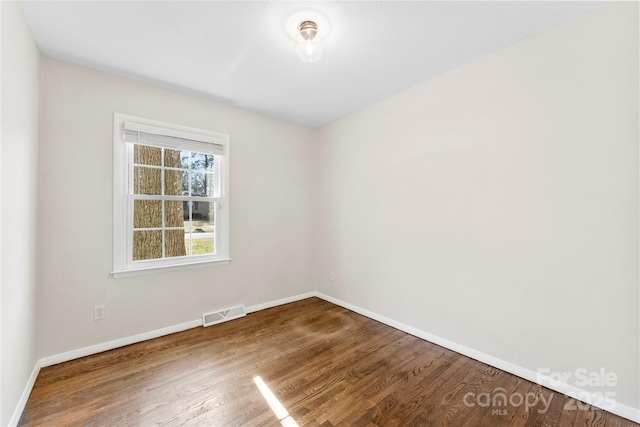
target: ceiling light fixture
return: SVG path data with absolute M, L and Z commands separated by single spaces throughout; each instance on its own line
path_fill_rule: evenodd
M 313 11 L 298 11 L 289 17 L 286 24 L 286 31 L 294 43 L 294 50 L 299 59 L 305 62 L 313 62 L 317 61 L 323 56 L 324 46 L 324 40 L 329 31 L 329 25 L 326 19 L 320 13 Z
M 320 37 L 318 37 L 318 27 L 315 21 L 309 20 L 305 20 L 298 25 L 299 34 L 300 38 L 297 39 L 294 44 L 294 49 L 299 59 L 305 62 L 314 62 L 319 60 L 323 54 L 323 43 Z

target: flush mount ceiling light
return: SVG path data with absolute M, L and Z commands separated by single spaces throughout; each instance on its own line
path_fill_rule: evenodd
M 310 11 L 302 11 L 294 14 L 288 19 L 286 28 L 288 33 L 294 42 L 294 50 L 299 59 L 305 62 L 314 62 L 319 60 L 323 56 L 324 43 L 324 39 L 328 33 L 329 27 L 328 23 L 322 15 L 316 12 Z
M 305 62 L 314 62 L 320 59 L 323 53 L 323 44 L 321 39 L 317 38 L 318 32 L 317 24 L 313 21 L 308 20 L 300 23 L 299 26 L 299 33 L 303 40 L 296 40 L 294 44 L 294 49 L 299 59 Z

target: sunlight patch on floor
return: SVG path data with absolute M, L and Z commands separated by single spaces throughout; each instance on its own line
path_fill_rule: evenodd
M 267 403 L 283 427 L 299 427 L 293 418 L 289 414 L 281 403 L 261 378 L 260 376 L 255 376 L 253 380 Z

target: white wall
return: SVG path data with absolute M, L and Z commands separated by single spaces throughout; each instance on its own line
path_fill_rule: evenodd
M 616 400 L 637 409 L 639 402 L 638 143 L 638 3 L 607 5 L 559 27 L 467 65 L 321 128 L 316 148 L 315 205 L 316 286 L 320 292 L 530 370 L 545 368 L 561 372 L 604 367 L 619 376 Z M 329 281 L 329 271 L 335 271 L 335 281 Z
M 203 312 L 239 303 L 249 306 L 303 293 L 313 290 L 311 244 L 312 130 L 235 108 L 50 59 L 44 58 L 42 68 L 40 172 L 41 206 L 39 221 L 40 268 L 39 281 L 39 351 L 41 356 L 47 356 L 198 319 Z M 230 242 L 231 264 L 118 279 L 111 278 L 112 258 L 112 131 L 113 111 L 209 130 L 226 132 L 231 136 Z M 105 304 L 106 319 L 93 321 L 94 304 Z
M 36 289 L 38 185 L 38 124 L 39 52 L 16 2 L 2 1 L 0 5 L 1 17 L 1 87 L 0 184 L 1 203 L 0 216 L 0 297 L 1 305 L 0 334 L 1 340 L 0 361 L 0 426 L 8 424 L 28 381 L 37 359 Z

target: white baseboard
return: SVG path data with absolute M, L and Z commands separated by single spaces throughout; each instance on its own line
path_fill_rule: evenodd
M 39 362 L 41 367 L 44 367 L 68 361 L 109 350 L 155 338 L 197 327 L 202 326 L 202 318 L 187 322 L 143 333 L 106 342 L 42 358 Z M 312 297 L 318 295 L 315 291 L 260 304 L 246 307 L 247 313 L 250 313 Z
M 30 376 L 16 407 L 9 422 L 8 426 L 11 427 L 17 426 L 23 411 L 25 407 L 38 375 L 41 367 L 40 362 L 37 360 Z
M 584 396 L 586 399 L 577 399 L 612 413 L 635 422 L 640 422 L 640 409 L 613 402 L 613 407 L 604 403 L 600 404 L 602 397 L 569 384 L 556 381 L 541 375 L 534 371 L 511 363 L 479 351 L 429 333 L 399 322 L 320 292 L 316 292 L 315 296 L 397 329 L 484 363 L 543 386 L 568 396 Z
M 297 301 L 304 299 L 318 296 L 318 293 L 314 291 L 302 294 L 273 301 L 246 307 L 247 314 L 258 311 Z
M 40 359 L 40 366 L 44 367 L 68 361 L 109 350 L 140 342 L 189 329 L 203 325 L 201 319 L 191 321 L 147 332 L 106 342 L 46 357 Z

